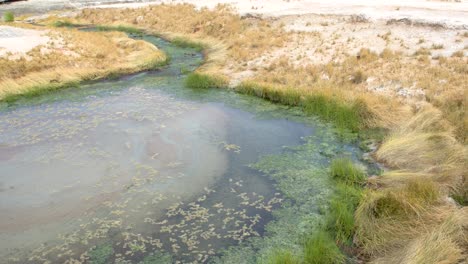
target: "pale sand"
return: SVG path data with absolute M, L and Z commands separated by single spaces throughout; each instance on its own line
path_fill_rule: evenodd
M 49 42 L 50 38 L 44 34 L 48 31 L 33 30 L 14 27 L 8 26 L 0 26 L 0 57 L 6 55 L 7 53 L 11 53 L 15 55 L 21 55 L 25 54 L 37 46 L 41 45 L 45 45 Z

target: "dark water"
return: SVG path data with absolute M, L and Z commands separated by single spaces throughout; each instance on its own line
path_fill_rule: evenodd
M 275 105 L 262 100 L 224 90 L 195 90 L 184 88 L 182 72 L 196 68 L 202 61 L 201 55 L 192 50 L 178 48 L 158 38 L 145 37 L 145 39 L 164 49 L 172 58 L 171 65 L 159 71 L 142 73 L 111 81 L 104 81 L 21 101 L 12 106 L 0 105 L 0 229 L 0 263 L 140 263 L 205 263 L 228 247 L 264 234 L 266 224 L 274 220 L 272 212 L 281 207 L 285 197 L 275 180 L 248 166 L 266 155 L 283 153 L 286 146 L 302 145 L 309 136 L 314 136 L 314 142 L 328 142 L 320 151 L 327 151 L 328 146 L 341 144 L 337 139 L 330 140 L 331 128 L 313 119 L 304 117 L 298 109 Z M 316 193 L 324 192 L 332 188 L 325 183 Z M 319 159 L 307 154 L 306 162 Z M 353 151 L 352 147 L 342 146 L 347 151 Z

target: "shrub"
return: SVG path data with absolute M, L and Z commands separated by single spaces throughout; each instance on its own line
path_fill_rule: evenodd
M 9 11 L 8 11 L 4 13 L 3 18 L 4 22 L 13 22 L 14 20 L 14 16 L 13 12 Z
M 347 158 L 338 158 L 333 160 L 330 167 L 330 175 L 335 179 L 339 181 L 349 185 L 358 184 L 363 184 L 366 179 L 364 172 L 359 168 L 353 164 L 351 160 Z
M 306 241 L 304 245 L 304 263 L 309 264 L 324 264 L 345 263 L 345 257 L 340 251 L 340 250 L 331 237 L 324 231 L 319 231 Z
M 225 86 L 226 84 L 225 80 L 219 77 L 207 75 L 207 74 L 196 73 L 192 73 L 187 76 L 187 78 L 185 82 L 185 86 L 190 88 L 197 89 L 217 88 L 221 88 Z

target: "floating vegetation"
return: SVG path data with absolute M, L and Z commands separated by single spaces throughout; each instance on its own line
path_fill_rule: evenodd
M 240 153 L 241 149 L 241 147 L 237 145 L 233 144 L 229 144 L 225 142 L 221 142 L 220 144 L 224 150 L 231 151 L 235 153 Z

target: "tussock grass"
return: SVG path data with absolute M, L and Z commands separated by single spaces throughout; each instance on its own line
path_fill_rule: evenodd
M 110 26 L 102 25 L 98 25 L 97 27 L 96 25 L 96 30 L 101 31 L 116 31 L 123 32 L 131 34 L 139 35 L 143 35 L 144 32 L 141 30 L 137 28 L 129 26 L 123 25 Z
M 306 240 L 304 247 L 304 263 L 311 264 L 322 264 L 327 263 L 334 264 L 345 263 L 345 257 L 340 250 L 328 233 L 324 231 L 319 231 Z
M 331 177 L 340 182 L 342 182 L 348 185 L 363 184 L 366 179 L 364 172 L 360 168 L 353 164 L 351 160 L 347 158 L 337 158 L 332 161 L 330 168 L 330 173 Z
M 301 263 L 300 259 L 296 256 L 293 255 L 290 251 L 282 250 L 277 250 L 273 255 L 269 256 L 268 261 L 267 259 L 266 263 L 271 264 L 299 264 Z
M 416 172 L 422 172 L 437 173 L 441 176 L 439 180 L 452 180 L 462 174 L 464 165 L 467 161 L 465 148 L 460 145 L 452 133 L 451 128 L 444 118 L 441 112 L 431 107 L 428 107 L 423 109 L 405 124 L 391 134 L 380 147 L 376 154 L 377 158 L 387 163 L 388 165 L 397 169 L 404 169 Z
M 185 82 L 185 86 L 190 88 L 197 89 L 219 88 L 227 87 L 227 83 L 222 77 L 199 73 L 190 73 L 187 77 L 186 81 Z

